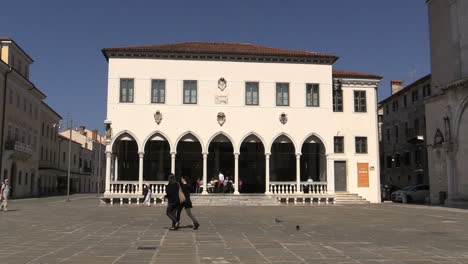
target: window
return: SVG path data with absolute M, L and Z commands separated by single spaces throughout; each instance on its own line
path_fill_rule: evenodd
M 334 136 L 334 152 L 337 153 L 344 153 L 344 137 L 340 136 L 336 136 L 335 138 Z
M 66 159 L 66 152 L 63 152 L 62 158 L 62 162 L 65 163 Z
M 19 177 L 18 184 L 21 185 L 22 183 L 22 171 L 19 171 Z
M 419 136 L 419 119 L 416 118 L 414 121 L 414 127 L 416 137 L 418 134 Z
M 395 157 L 395 167 L 398 168 L 400 167 L 400 154 L 396 154 Z
M 387 105 L 389 104 L 385 105 L 386 113 L 387 116 L 389 113 L 389 105 Z
M 165 103 L 165 80 L 152 80 L 151 100 L 151 103 Z
M 47 148 L 45 150 L 45 160 L 48 161 L 49 159 L 49 152 Z
M 276 83 L 276 105 L 279 106 L 289 106 L 289 83 Z
M 429 85 L 427 85 L 427 91 L 426 92 L 427 96 L 430 96 L 431 94 L 431 86 Z
M 309 106 L 318 107 L 319 105 L 319 85 L 317 84 L 307 84 L 306 89 L 306 105 Z
M 42 145 L 41 148 L 41 152 L 40 159 L 43 160 L 44 158 L 44 149 Z
M 418 90 L 416 90 L 412 92 L 412 102 L 414 102 L 418 100 Z
M 184 80 L 183 87 L 183 97 L 184 95 L 183 103 L 186 104 L 197 104 L 197 81 L 193 80 Z
M 365 154 L 367 153 L 367 137 L 355 137 L 355 143 L 356 153 Z
M 12 126 L 9 124 L 8 126 L 7 139 L 8 140 L 12 140 Z
M 410 152 L 405 152 L 404 157 L 404 164 L 409 166 L 410 164 L 411 166 L 411 157 Z
M 76 154 L 74 154 L 73 159 L 73 164 L 76 165 Z
M 342 89 L 334 89 L 333 92 L 333 111 L 336 112 L 343 112 L 343 93 Z
M 395 137 L 397 141 L 399 137 L 399 127 L 397 126 L 394 127 L 395 131 Z
M 354 98 L 355 108 L 355 112 L 366 112 L 366 91 L 354 91 Z
M 420 165 L 421 163 L 421 151 L 419 150 L 415 150 L 414 155 L 414 161 L 416 165 Z
M 120 82 L 120 102 L 130 102 L 130 103 L 134 101 L 134 80 L 132 79 L 121 79 Z
M 387 129 L 387 142 L 390 142 L 391 133 L 390 129 Z
M 407 97 L 405 94 L 403 98 L 404 107 L 407 107 Z
M 245 104 L 248 105 L 259 105 L 259 83 L 257 82 L 246 82 L 246 85 L 245 90 L 246 88 L 245 95 Z
M 405 122 L 404 125 L 405 132 L 405 136 L 408 137 L 409 135 L 409 131 L 408 122 Z
M 19 133 L 19 129 L 17 128 L 15 128 L 15 132 L 14 139 L 15 141 L 19 141 L 19 137 L 20 137 Z
M 29 177 L 28 173 L 25 173 L 25 179 L 24 184 L 27 185 L 28 183 L 28 175 Z
M 392 168 L 393 161 L 392 156 L 387 156 L 387 162 L 386 160 L 387 166 L 386 168 L 390 169 L 391 168 Z
M 398 111 L 399 105 L 399 104 L 398 100 L 396 100 L 392 102 L 392 110 L 394 113 L 397 109 Z

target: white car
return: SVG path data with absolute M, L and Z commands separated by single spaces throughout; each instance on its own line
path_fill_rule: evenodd
M 403 196 L 406 195 L 408 204 L 409 203 L 414 202 L 418 203 L 422 203 L 426 202 L 426 197 L 428 197 L 430 193 L 429 190 L 429 185 L 425 184 L 421 184 L 417 185 L 411 185 L 399 190 L 392 193 L 391 198 L 392 202 L 403 202 Z

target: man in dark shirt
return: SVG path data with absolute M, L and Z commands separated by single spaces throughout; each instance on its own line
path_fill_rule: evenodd
M 170 174 L 168 178 L 168 184 L 166 187 L 166 193 L 165 198 L 167 198 L 168 202 L 168 204 L 166 212 L 167 216 L 171 219 L 172 223 L 170 230 L 177 230 L 179 227 L 179 223 L 177 220 L 177 213 L 179 206 L 180 202 L 179 201 L 179 186 L 178 182 L 177 182 L 174 174 Z

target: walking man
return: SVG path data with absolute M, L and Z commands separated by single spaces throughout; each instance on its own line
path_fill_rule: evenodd
M 1 187 L 0 195 L 0 199 L 2 202 L 0 206 L 0 209 L 3 209 L 4 212 L 8 211 L 7 207 L 8 203 L 8 199 L 10 192 L 11 187 L 10 187 L 8 179 L 5 179 L 5 180 Z

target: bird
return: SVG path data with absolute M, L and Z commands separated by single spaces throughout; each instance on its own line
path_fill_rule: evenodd
M 283 222 L 283 221 L 277 218 L 274 219 L 276 223 L 280 223 Z
M 298 225 L 296 225 L 296 230 L 299 231 L 300 230 L 300 226 Z

